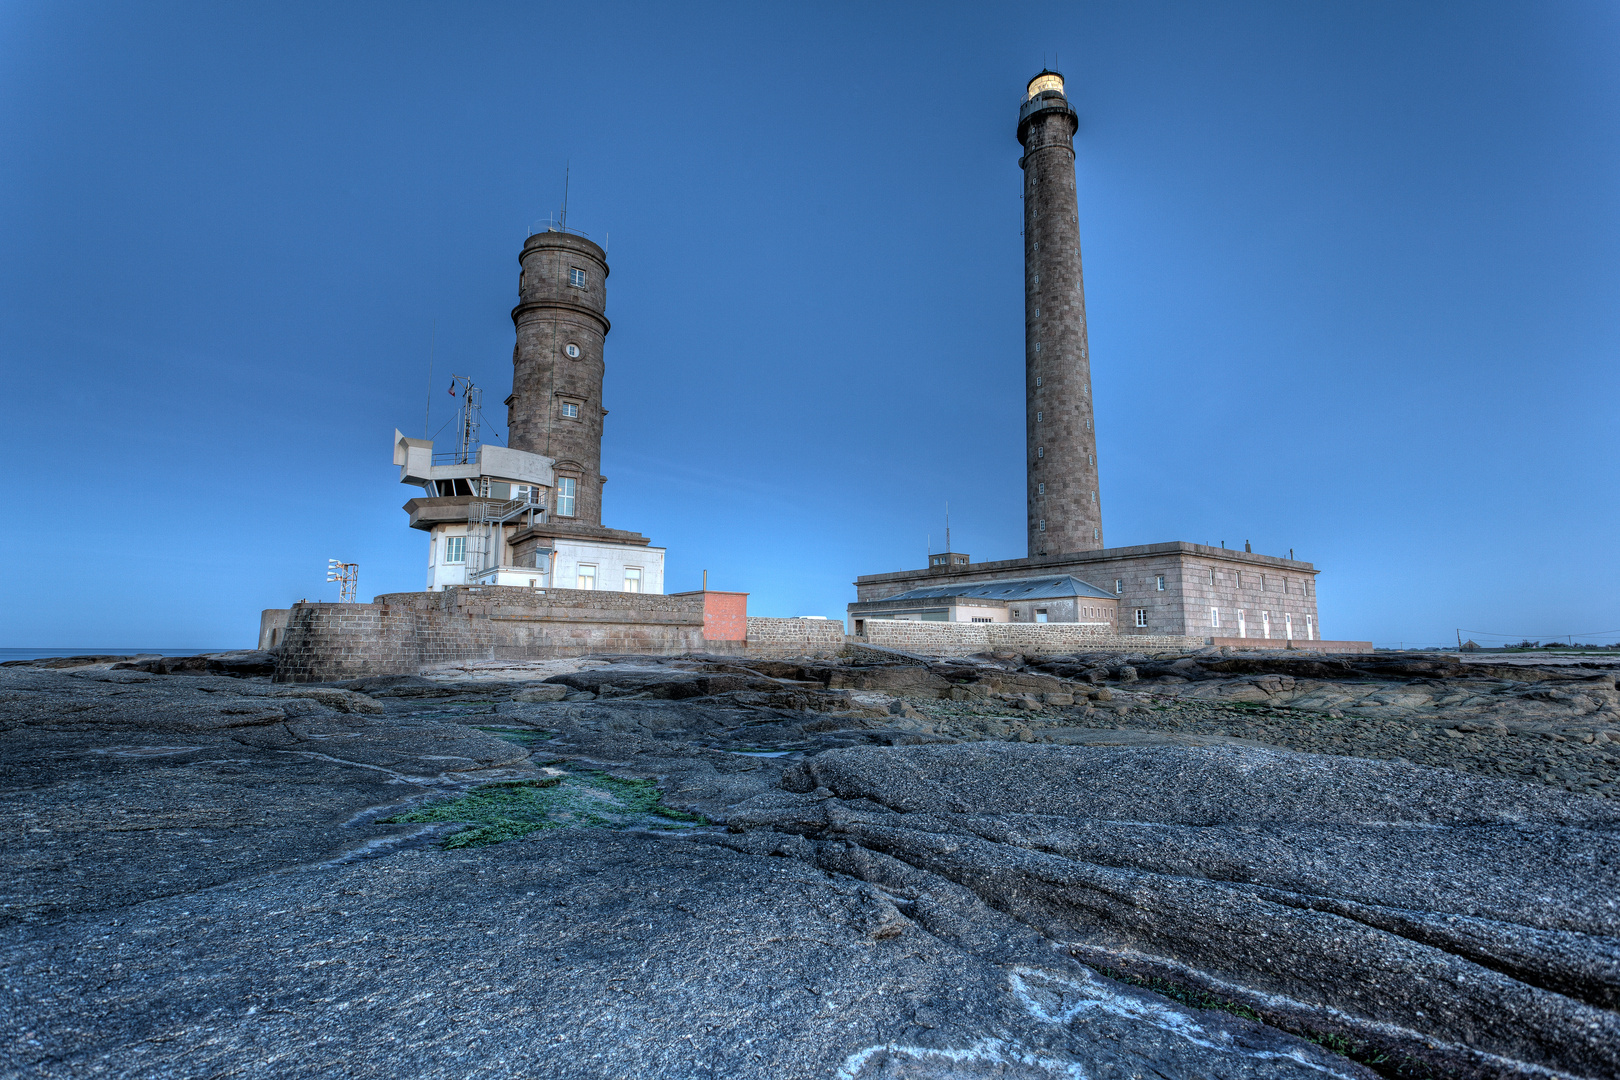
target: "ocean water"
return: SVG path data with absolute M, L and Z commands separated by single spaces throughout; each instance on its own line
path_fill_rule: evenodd
M 0 648 L 0 662 L 6 661 L 89 655 L 139 655 L 186 656 L 208 653 L 230 651 L 253 646 L 236 646 L 227 648 L 158 648 L 152 647 L 60 648 Z

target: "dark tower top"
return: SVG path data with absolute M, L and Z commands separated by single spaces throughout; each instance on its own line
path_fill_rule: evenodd
M 513 393 L 507 400 L 510 447 L 555 459 L 558 482 L 551 510 L 559 524 L 571 521 L 596 527 L 602 524 L 600 450 L 605 410 L 602 406 L 604 338 L 611 325 L 605 315 L 605 280 L 609 272 L 602 249 L 583 237 L 557 230 L 530 235 L 521 252 L 520 302 L 512 313 L 516 328 Z
M 1095 550 L 1103 547 L 1077 207 L 1073 138 L 1079 122 L 1065 96 L 1061 74 L 1044 70 L 1030 81 L 1019 115 L 1017 136 L 1025 151 L 1019 163 L 1024 171 L 1024 224 L 1026 283 L 1026 353 L 1028 528 L 1028 552 L 1031 557 Z

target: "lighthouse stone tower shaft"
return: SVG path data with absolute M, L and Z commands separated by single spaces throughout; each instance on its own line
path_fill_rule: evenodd
M 1026 328 L 1028 554 L 1032 557 L 1103 549 L 1076 190 L 1073 139 L 1079 122 L 1065 95 L 1061 74 L 1044 70 L 1029 83 L 1019 116 L 1017 136 L 1023 147 Z

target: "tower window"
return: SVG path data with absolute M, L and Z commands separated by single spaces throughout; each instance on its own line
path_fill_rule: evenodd
M 1122 595 L 1123 591 L 1123 579 L 1115 579 L 1114 586 L 1116 595 Z
M 1094 527 L 1094 540 L 1100 540 L 1100 527 Z
M 572 287 L 581 288 L 585 288 L 587 282 L 586 271 L 580 268 L 571 267 L 569 271 L 569 282 Z
M 1045 484 L 1043 482 L 1037 484 L 1037 495 L 1044 495 Z
M 570 342 L 565 345 L 564 350 L 565 355 L 571 359 L 578 359 L 581 354 L 580 348 L 576 343 Z
M 444 563 L 449 564 L 465 564 L 465 554 L 466 536 L 461 536 L 445 537 L 445 552 Z
M 566 418 L 573 418 L 577 419 L 580 415 L 580 407 L 578 403 L 565 401 L 561 403 L 561 415 Z
M 1045 519 L 1039 519 L 1039 531 L 1046 531 L 1046 524 Z
M 1155 581 L 1156 591 L 1165 591 L 1166 587 L 1165 579 L 1165 575 L 1157 575 Z
M 1042 384 L 1042 377 L 1037 375 L 1035 382 L 1035 386 L 1040 387 Z
M 577 482 L 575 478 L 567 477 L 559 477 L 557 481 L 556 496 L 556 511 L 559 516 L 568 517 L 575 516 L 575 506 Z
M 1208 573 L 1209 584 L 1213 587 L 1216 583 L 1216 572 L 1214 568 L 1209 568 Z
M 1037 423 L 1042 422 L 1043 414 L 1040 410 L 1039 412 L 1038 410 L 1036 419 Z
M 1044 447 L 1037 447 L 1037 458 L 1039 459 L 1044 458 Z

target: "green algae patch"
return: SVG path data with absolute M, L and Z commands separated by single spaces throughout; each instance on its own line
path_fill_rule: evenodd
M 667 807 L 654 780 L 617 777 L 598 770 L 563 773 L 538 779 L 492 783 L 475 788 L 459 797 L 425 805 L 417 810 L 383 819 L 382 823 L 455 823 L 467 826 L 446 838 L 441 846 L 451 848 L 486 846 L 522 837 L 540 830 L 581 827 L 682 829 L 708 824 L 704 817 Z

